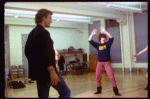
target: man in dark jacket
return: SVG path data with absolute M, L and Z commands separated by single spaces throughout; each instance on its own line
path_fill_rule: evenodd
M 28 60 L 29 68 L 29 78 L 31 78 L 31 80 L 36 80 L 37 84 L 38 96 L 40 98 L 48 98 L 49 94 L 49 90 L 50 86 L 52 86 L 57 90 L 60 95 L 59 97 L 68 98 L 70 97 L 70 90 L 59 73 L 57 71 L 55 64 L 55 53 L 53 47 L 52 38 L 51 40 L 50 33 L 44 28 L 49 28 L 51 23 L 52 23 L 52 16 L 50 15 L 54 14 L 50 11 L 46 9 L 40 9 L 37 13 L 35 17 L 35 22 L 37 25 L 30 33 L 27 40 L 25 47 L 25 54 Z

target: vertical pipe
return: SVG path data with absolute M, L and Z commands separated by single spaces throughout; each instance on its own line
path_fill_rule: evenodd
M 120 33 L 121 45 L 121 50 L 122 62 L 122 71 L 124 71 L 124 57 L 123 52 L 124 54 L 123 48 L 123 44 L 122 31 L 121 33 L 122 29 L 122 25 L 120 23 Z
M 132 63 L 131 58 L 131 49 L 130 42 L 130 38 L 129 25 L 129 16 L 127 11 L 126 10 L 127 16 L 127 24 L 128 34 L 128 38 L 129 50 L 129 57 L 130 63 L 129 61 L 130 65 L 130 71 L 132 71 L 132 65 L 131 61 Z
M 6 80 L 5 85 L 5 98 L 8 98 L 8 88 L 7 84 L 8 86 L 7 79 L 7 75 L 5 73 L 5 82 Z
M 8 85 L 7 80 L 7 76 L 6 72 L 7 68 L 6 65 L 7 67 L 7 59 L 5 54 L 5 70 L 4 68 L 5 72 L 5 79 L 4 77 L 5 83 L 5 98 L 8 98 L 8 88 L 7 83 Z
M 5 68 L 4 66 L 5 74 L 5 79 L 4 77 L 5 83 L 5 97 L 8 98 L 8 92 L 7 81 L 7 77 L 6 70 L 8 67 L 8 65 L 6 53 L 6 40 L 7 42 L 6 37 L 6 31 L 5 33 L 6 29 L 4 26 L 4 34 L 5 32 L 4 37 L 4 43 L 5 41 L 4 46 L 5 54 L 4 52 L 5 60 Z

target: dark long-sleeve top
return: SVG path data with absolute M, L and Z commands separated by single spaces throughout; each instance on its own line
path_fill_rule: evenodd
M 63 56 L 61 54 L 59 61 L 58 59 L 58 63 L 60 70 L 64 70 L 64 66 L 65 60 Z
M 90 44 L 98 50 L 98 61 L 101 62 L 105 62 L 110 61 L 110 49 L 114 39 L 114 36 L 113 38 L 109 38 L 109 41 L 105 42 L 104 44 L 100 43 L 98 43 L 92 40 L 88 42 L 90 43 Z
M 25 47 L 25 54 L 28 60 L 29 68 L 29 78 L 31 78 L 33 80 L 50 80 L 50 74 L 48 70 L 47 71 L 47 67 L 52 66 L 56 69 L 55 62 L 55 53 L 53 47 L 52 38 L 51 40 L 50 34 L 43 26 L 38 24 L 30 33 L 27 40 Z

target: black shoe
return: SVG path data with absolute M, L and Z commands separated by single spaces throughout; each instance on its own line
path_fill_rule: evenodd
M 97 87 L 97 92 L 93 93 L 96 94 L 100 94 L 102 89 L 101 85 L 100 87 Z
M 115 93 L 116 96 L 121 96 L 121 94 L 119 93 Z
M 148 90 L 148 85 L 147 87 L 143 90 Z
M 115 95 L 120 96 L 122 95 L 118 92 L 118 88 L 117 87 L 113 87 L 113 92 L 114 90 Z
M 34 81 L 29 81 L 29 83 L 34 83 Z

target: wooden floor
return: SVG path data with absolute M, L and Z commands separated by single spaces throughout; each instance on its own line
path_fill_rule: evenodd
M 64 75 L 62 76 L 67 84 L 71 91 L 71 98 L 117 98 L 115 97 L 124 98 L 147 98 L 148 96 L 148 91 L 143 89 L 147 86 L 148 81 L 149 80 L 145 78 L 145 72 L 140 72 L 142 73 L 138 74 L 135 72 L 114 72 L 115 77 L 116 81 L 119 91 L 120 94 L 121 92 L 121 96 L 116 96 L 114 95 L 112 87 L 107 75 L 105 72 L 103 72 L 102 77 L 102 93 L 97 95 L 94 95 L 94 92 L 96 92 L 96 79 L 95 72 L 87 72 L 89 73 L 85 73 L 82 75 L 74 75 L 70 74 Z M 25 88 L 15 89 L 8 88 L 7 93 L 5 90 L 5 97 L 12 98 L 21 98 L 38 97 L 37 92 L 36 82 L 32 83 L 25 84 L 26 86 Z M 52 87 L 50 89 L 50 94 L 49 98 L 54 97 L 58 97 L 59 95 L 56 90 Z M 27 77 L 25 78 L 17 78 L 14 80 L 20 80 L 24 81 Z

